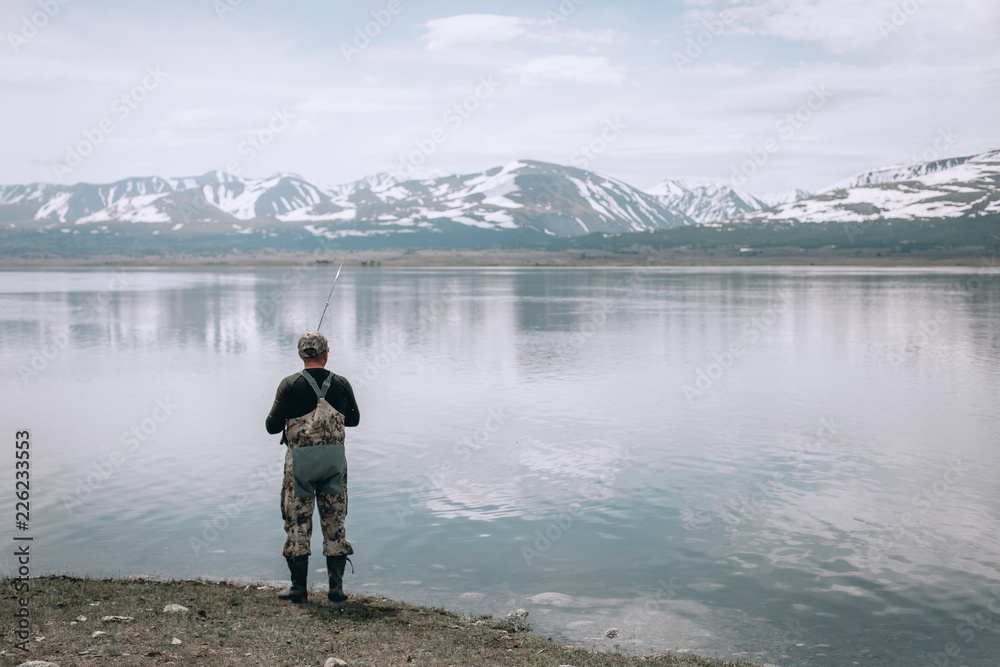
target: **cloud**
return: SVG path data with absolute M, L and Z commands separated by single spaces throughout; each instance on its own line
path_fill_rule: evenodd
M 203 124 L 215 121 L 221 119 L 228 119 L 228 115 L 223 110 L 216 108 L 174 108 L 164 113 L 163 120 L 163 125 L 182 125 L 180 126 Z
M 622 37 L 616 29 L 610 29 L 594 30 L 590 31 L 580 30 L 542 31 L 532 33 L 528 36 L 530 40 L 542 43 L 563 43 L 610 47 L 622 41 Z
M 313 138 L 320 137 L 320 132 L 316 125 L 309 120 L 304 118 L 297 121 L 292 127 L 290 131 L 291 135 L 298 137 L 307 136 Z
M 529 61 L 519 68 L 522 85 L 541 85 L 560 81 L 573 83 L 611 85 L 619 85 L 624 82 L 625 74 L 621 69 L 613 65 L 607 58 L 599 56 L 557 55 L 537 58 Z
M 768 0 L 762 0 L 751 5 L 739 6 L 730 9 L 737 23 L 733 31 L 737 34 L 768 35 L 794 41 L 818 42 L 831 52 L 844 52 L 880 41 L 877 22 L 885 14 L 880 0 Z
M 427 101 L 425 93 L 402 85 L 395 87 L 384 85 L 379 87 L 357 87 L 341 86 L 309 89 L 305 86 L 297 86 L 289 91 L 299 102 L 295 104 L 296 110 L 306 114 L 403 112 L 412 111 Z
M 0 87 L 8 94 L 0 110 L 0 125 L 9 128 L 0 184 L 52 179 L 51 162 L 111 113 L 111 104 L 143 79 L 146 65 L 161 65 L 170 76 L 95 152 L 73 177 L 106 183 L 128 175 L 141 158 L 150 173 L 185 174 L 223 168 L 249 133 L 264 127 L 273 109 L 288 109 L 294 122 L 247 170 L 252 176 L 291 170 L 321 182 L 342 183 L 398 164 L 398 157 L 445 123 L 444 114 L 469 97 L 481 75 L 502 77 L 501 92 L 473 111 L 423 167 L 440 172 L 469 173 L 524 157 L 567 163 L 613 117 L 631 127 L 591 168 L 635 184 L 654 183 L 669 175 L 729 179 L 731 168 L 776 131 L 774 124 L 807 101 L 812 86 L 825 86 L 834 95 L 755 176 L 750 191 L 824 187 L 862 169 L 908 159 L 933 141 L 939 129 L 951 127 L 960 138 L 952 153 L 969 154 L 1000 146 L 1000 127 L 993 116 L 1000 97 L 999 3 L 995 0 L 688 0 L 663 13 L 628 12 L 612 0 L 587 0 L 566 22 L 547 21 L 546 12 L 498 2 L 479 3 L 475 9 L 401 15 L 391 29 L 374 39 L 361 58 L 345 62 L 338 45 L 372 17 L 363 4 L 326 3 L 325 24 L 313 13 L 288 13 L 272 3 L 244 3 L 220 22 L 208 4 L 160 9 L 93 1 L 85 7 L 70 3 L 21 53 L 0 52 Z M 720 19 L 723 8 L 734 17 L 693 66 L 679 72 L 671 55 Z M 893 21 L 893 4 L 905 12 L 897 31 L 883 39 L 877 21 Z M 115 36 L 144 35 L 126 44 Z M 17 0 L 28 11 L 36 0 Z
M 529 42 L 548 44 L 562 43 L 609 47 L 622 40 L 619 32 L 612 28 L 594 30 L 566 29 L 557 30 L 543 21 L 513 16 L 490 14 L 463 14 L 431 20 L 421 26 L 427 31 L 419 38 L 426 43 L 429 51 L 444 50 L 456 47 L 489 45 L 521 39 Z
M 961 43 L 970 39 L 994 39 L 998 17 L 997 4 L 991 0 L 970 0 L 945 4 L 916 0 L 904 3 L 890 0 L 760 0 L 756 3 L 728 8 L 737 21 L 733 33 L 773 36 L 792 41 L 816 42 L 832 53 L 845 53 L 887 42 L 899 35 L 909 35 L 915 42 L 930 34 L 940 40 L 943 26 L 948 26 L 953 41 Z M 692 10 L 687 13 L 690 20 L 705 19 L 710 13 L 703 10 Z
M 422 25 L 428 31 L 420 38 L 428 44 L 428 50 L 442 50 L 458 46 L 485 45 L 508 41 L 525 36 L 528 32 L 528 21 L 519 17 L 490 14 L 464 14 L 432 20 Z

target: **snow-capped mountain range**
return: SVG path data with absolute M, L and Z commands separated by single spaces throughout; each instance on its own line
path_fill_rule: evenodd
M 317 237 L 336 238 L 352 234 L 377 237 L 419 233 L 482 232 L 517 232 L 545 238 L 649 230 L 720 221 L 857 222 L 880 218 L 895 219 L 940 218 L 1000 213 L 1000 150 L 977 155 L 866 171 L 813 195 L 799 190 L 757 197 L 722 183 L 702 183 L 667 179 L 645 193 L 621 181 L 577 168 L 525 159 L 478 173 L 405 181 L 385 172 L 335 187 L 321 187 L 293 174 L 278 174 L 267 178 L 241 179 L 220 171 L 193 177 L 166 179 L 158 177 L 129 178 L 110 184 L 59 185 L 47 183 L 0 186 L 0 226 L 12 229 L 30 227 L 106 233 L 109 223 L 159 223 L 165 233 L 208 228 L 217 233 L 247 233 L 267 229 L 297 229 Z
M 535 161 L 520 161 L 478 173 L 404 182 L 388 174 L 379 174 L 351 183 L 324 189 L 289 173 L 262 179 L 238 179 L 220 171 L 189 178 L 132 178 L 106 185 L 81 184 L 66 186 L 41 183 L 0 187 L 0 220 L 31 220 L 56 225 L 119 222 L 173 223 L 178 230 L 186 223 L 229 223 L 241 229 L 279 223 L 298 225 L 315 235 L 333 238 L 347 234 L 374 235 L 435 231 L 465 227 L 487 230 L 532 230 L 548 236 L 572 236 L 598 232 L 639 231 L 691 224 L 696 221 L 663 205 L 656 196 L 640 191 L 620 181 L 575 168 Z
M 808 197 L 778 205 L 771 209 L 743 214 L 740 218 L 749 221 L 856 222 L 880 219 L 916 219 L 953 218 L 1000 213 L 1000 149 L 971 156 L 946 159 L 923 163 L 892 166 L 863 172 Z
M 280 221 L 307 223 L 306 229 L 315 234 L 335 238 L 362 226 L 359 235 L 380 235 L 452 229 L 457 225 L 488 230 L 529 230 L 552 236 L 575 236 L 595 232 L 639 231 L 690 224 L 692 220 L 665 207 L 654 197 L 616 180 L 575 168 L 534 161 L 519 161 L 480 173 L 423 180 L 398 181 L 385 174 L 341 188 L 329 201 L 277 216 Z
M 241 220 L 276 216 L 317 204 L 331 197 L 321 189 L 294 175 L 282 174 L 262 179 L 238 179 L 225 172 L 211 172 L 195 177 L 165 179 L 158 177 L 130 178 L 106 185 L 77 184 L 68 186 L 39 183 L 23 186 L 0 186 L 0 206 L 37 207 L 32 216 L 34 220 L 81 224 L 112 221 L 133 222 L 173 222 L 185 208 L 203 211 L 205 219 L 230 217 Z

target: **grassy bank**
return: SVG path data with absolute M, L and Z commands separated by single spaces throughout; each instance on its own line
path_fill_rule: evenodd
M 5 633 L 0 665 L 7 667 L 31 660 L 46 660 L 64 667 L 83 665 L 225 665 L 322 666 L 329 657 L 337 657 L 352 665 L 427 665 L 622 666 L 655 665 L 720 667 L 752 664 L 720 661 L 690 656 L 657 655 L 637 657 L 592 653 L 564 646 L 519 628 L 507 620 L 487 618 L 469 619 L 441 609 L 419 607 L 371 596 L 352 596 L 344 603 L 329 603 L 323 593 L 310 593 L 310 604 L 296 605 L 278 600 L 272 588 L 192 581 L 98 580 L 53 576 L 31 580 L 29 654 L 16 647 L 16 613 L 20 607 L 12 580 L 3 581 L 2 615 Z M 188 608 L 186 612 L 164 612 L 164 606 L 174 603 Z
M 353 246 L 346 238 L 320 247 L 314 235 L 282 225 L 271 230 L 275 235 L 221 234 L 211 225 L 200 234 L 188 229 L 178 236 L 170 232 L 170 223 L 113 223 L 113 236 L 84 234 L 71 225 L 67 233 L 36 223 L 13 230 L 0 229 L 0 267 L 115 266 L 252 266 L 318 264 L 338 264 L 350 245 L 349 266 L 645 266 L 649 261 L 658 266 L 876 266 L 899 267 L 926 266 L 996 266 L 996 256 L 1000 249 L 1000 214 L 971 218 L 924 220 L 875 220 L 859 223 L 758 223 L 732 222 L 613 234 L 595 233 L 577 237 L 507 236 L 481 230 L 459 234 L 431 234 L 418 240 L 413 235 L 360 237 Z
M 645 266 L 668 267 L 759 267 L 763 266 L 888 267 L 910 268 L 929 267 L 964 267 L 981 269 L 985 266 L 997 266 L 996 251 L 980 247 L 896 251 L 884 248 L 849 249 L 841 248 L 804 249 L 793 247 L 743 249 L 737 246 L 706 249 L 686 247 L 668 248 L 637 246 L 630 249 L 578 249 L 549 250 L 527 249 L 384 250 L 350 251 L 344 266 L 357 270 L 373 270 L 396 267 L 634 267 Z M 0 269 L 58 269 L 76 267 L 112 269 L 166 267 L 325 267 L 335 271 L 343 255 L 319 261 L 309 252 L 275 252 L 257 253 L 150 255 L 102 254 L 74 256 L 0 256 Z

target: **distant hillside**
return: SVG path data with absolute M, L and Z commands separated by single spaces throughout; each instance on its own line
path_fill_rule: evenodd
M 141 177 L 105 184 L 60 185 L 47 183 L 0 186 L 0 254 L 56 255 L 116 253 L 223 253 L 307 250 L 320 244 L 334 247 L 357 234 L 357 248 L 438 248 L 542 245 L 556 240 L 692 229 L 669 237 L 714 238 L 714 233 L 694 229 L 721 225 L 737 238 L 734 225 L 749 225 L 751 236 L 761 225 L 782 223 L 774 242 L 808 243 L 823 230 L 792 229 L 785 224 L 844 223 L 838 234 L 857 236 L 857 226 L 890 221 L 911 226 L 909 236 L 924 236 L 944 244 L 934 220 L 994 218 L 1000 211 L 1000 150 L 977 155 L 866 171 L 811 196 L 800 190 L 760 198 L 719 183 L 695 183 L 667 178 L 648 193 L 591 171 L 526 159 L 472 174 L 403 181 L 384 173 L 334 187 L 323 188 L 291 173 L 258 179 L 239 179 L 221 171 L 180 178 Z
M 757 222 L 751 223 L 732 221 L 710 226 L 706 225 L 610 236 L 597 234 L 569 239 L 549 239 L 544 247 L 551 250 L 598 250 L 612 252 L 654 252 L 675 249 L 691 249 L 751 256 L 777 249 L 834 250 L 844 253 L 868 251 L 906 255 L 914 252 L 941 251 L 983 261 L 987 265 L 1000 269 L 1000 260 L 995 256 L 1000 250 L 1000 215 L 988 215 L 970 218 L 927 220 L 880 220 L 857 223 L 824 222 L 807 224 L 783 222 Z
M 111 223 L 168 224 L 160 232 L 166 237 L 193 225 L 206 234 L 244 234 L 295 228 L 316 236 L 335 238 L 358 231 L 359 236 L 383 236 L 462 232 L 463 228 L 496 232 L 518 230 L 552 236 L 570 236 L 597 232 L 635 231 L 690 224 L 694 221 L 662 205 L 656 198 L 619 181 L 580 169 L 526 160 L 478 173 L 423 180 L 398 181 L 387 173 L 326 190 L 290 173 L 263 179 L 238 179 L 221 172 L 177 179 L 133 178 L 105 185 L 80 184 L 67 186 L 42 183 L 0 187 L 0 219 L 12 230 L 28 225 L 40 229 L 68 229 L 71 234 L 108 235 Z
M 804 199 L 779 205 L 773 209 L 743 214 L 742 219 L 753 221 L 856 222 L 885 219 L 907 220 L 968 217 L 1000 213 L 1000 151 L 991 151 L 977 155 L 910 165 L 900 165 L 863 172 Z

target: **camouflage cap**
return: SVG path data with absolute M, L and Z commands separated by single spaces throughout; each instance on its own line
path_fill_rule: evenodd
M 321 333 L 317 331 L 303 333 L 298 342 L 298 352 L 301 359 L 321 357 L 323 353 L 329 350 L 328 342 L 325 336 Z

